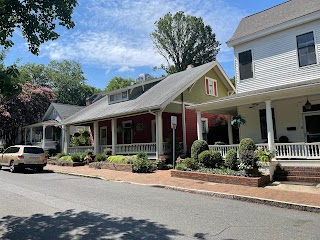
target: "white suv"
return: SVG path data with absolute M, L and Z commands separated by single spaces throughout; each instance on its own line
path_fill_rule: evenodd
M 16 145 L 8 148 L 4 150 L 4 152 L 0 154 L 0 168 L 1 170 L 2 166 L 7 166 L 10 168 L 10 172 L 14 172 L 18 169 L 31 168 L 35 169 L 37 172 L 41 172 L 46 165 L 47 163 L 47 157 L 42 148 L 34 146 Z

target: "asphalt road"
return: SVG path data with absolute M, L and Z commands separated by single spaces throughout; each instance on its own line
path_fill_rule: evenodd
M 206 196 L 138 185 L 134 185 L 51 173 L 11 173 L 6 170 L 0 170 L 0 239 L 134 239 L 266 239 L 320 239 L 320 214 L 304 212 L 217 198 Z

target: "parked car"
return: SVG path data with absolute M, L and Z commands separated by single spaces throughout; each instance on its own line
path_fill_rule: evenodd
M 4 152 L 0 154 L 0 168 L 1 170 L 2 166 L 6 166 L 10 168 L 10 172 L 14 172 L 18 169 L 22 170 L 26 168 L 30 168 L 34 169 L 38 172 L 41 172 L 46 165 L 47 163 L 47 157 L 42 148 L 34 146 L 16 145 L 8 148 L 3 151 Z

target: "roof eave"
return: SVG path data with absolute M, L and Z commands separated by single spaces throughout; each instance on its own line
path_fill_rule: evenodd
M 314 21 L 320 19 L 320 11 L 318 11 L 313 13 L 297 18 L 284 23 L 279 24 L 275 26 L 271 27 L 268 28 L 252 34 L 238 38 L 232 39 L 232 38 L 226 42 L 227 46 L 231 48 L 244 43 L 247 42 L 278 32 L 290 28 L 309 22 Z

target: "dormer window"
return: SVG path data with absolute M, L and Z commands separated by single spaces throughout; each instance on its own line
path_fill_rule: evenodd
M 252 51 L 250 50 L 247 51 L 239 53 L 239 66 L 240 80 L 248 79 L 253 77 L 252 62 Z
M 125 92 L 122 92 L 115 94 L 109 96 L 109 102 L 112 103 L 121 102 L 127 100 L 128 100 L 128 91 L 123 91 Z
M 299 66 L 301 67 L 309 65 L 316 64 L 317 63 L 315 47 L 314 39 L 314 35 L 313 32 L 309 32 L 304 34 L 303 34 L 296 37 L 297 39 L 297 45 L 299 62 Z

